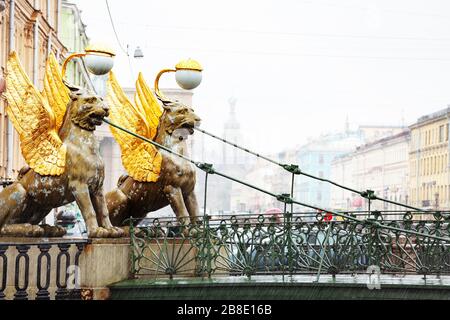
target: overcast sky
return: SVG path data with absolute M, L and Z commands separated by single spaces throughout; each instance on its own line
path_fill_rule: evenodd
M 228 99 L 232 96 L 237 98 L 237 112 L 247 144 L 263 152 L 273 152 L 303 144 L 309 137 L 343 129 L 347 115 L 353 128 L 360 124 L 400 125 L 404 117 L 404 124 L 411 124 L 420 116 L 446 107 L 450 102 L 450 1 L 442 0 L 309 0 L 244 1 L 178 0 L 151 1 L 135 0 L 109 0 L 119 39 L 123 47 L 130 45 L 132 56 L 136 46 L 141 46 L 145 55 L 144 59 L 137 61 L 133 59 L 131 69 L 115 38 L 104 0 L 74 0 L 83 11 L 82 15 L 89 37 L 94 41 L 108 42 L 118 53 L 114 70 L 123 86 L 132 86 L 138 71 L 142 71 L 150 85 L 160 69 L 174 66 L 179 60 L 190 57 L 200 61 L 204 68 L 202 85 L 194 92 L 194 108 L 203 120 L 202 127 L 220 135 L 229 110 Z M 161 87 L 174 87 L 176 82 L 169 77 L 161 82 Z

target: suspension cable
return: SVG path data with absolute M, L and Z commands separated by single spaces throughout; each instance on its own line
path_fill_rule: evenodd
M 284 194 L 278 195 L 235 178 L 215 170 L 212 164 L 204 163 L 195 161 L 174 151 L 169 148 L 149 139 L 135 133 L 129 130 L 111 122 L 109 119 L 104 118 L 103 121 L 113 127 L 137 138 L 180 158 L 193 164 L 200 169 L 209 174 L 215 174 L 224 178 L 235 182 L 273 197 L 277 199 L 277 200 L 286 204 L 295 204 L 322 212 L 328 212 L 343 219 L 350 220 L 355 222 L 371 224 L 372 226 L 394 231 L 397 231 L 412 234 L 446 242 L 450 242 L 450 238 L 448 238 L 431 235 L 426 234 L 411 230 L 403 229 L 387 225 L 381 223 L 372 219 L 362 221 L 356 217 L 332 210 L 327 210 L 322 208 L 297 201 L 295 199 L 291 198 L 289 194 Z
M 120 48 L 128 57 L 129 55 L 128 51 L 124 49 L 118 35 L 115 25 L 112 15 L 110 7 L 109 2 L 108 0 L 105 0 L 108 14 L 109 16 L 112 28 L 115 35 L 115 37 Z
M 429 212 L 432 210 L 427 210 L 415 207 L 409 205 L 386 199 L 377 196 L 373 190 L 362 191 L 356 190 L 346 186 L 340 184 L 334 181 L 312 175 L 301 170 L 298 165 L 292 164 L 284 164 L 276 161 L 272 159 L 250 150 L 235 143 L 226 140 L 202 129 L 198 128 L 193 128 L 202 133 L 245 152 L 267 161 L 271 163 L 281 167 L 285 170 L 295 175 L 302 175 L 308 177 L 312 179 L 331 184 L 342 189 L 355 193 L 366 199 L 371 200 L 377 200 L 421 212 Z
M 255 156 L 259 158 L 261 158 L 269 162 L 279 166 L 283 166 L 282 164 L 274 160 L 260 154 L 252 151 L 235 143 L 228 141 L 225 139 L 217 136 L 204 130 L 197 127 L 194 127 L 195 130 L 212 137 L 223 142 L 243 151 L 244 151 Z

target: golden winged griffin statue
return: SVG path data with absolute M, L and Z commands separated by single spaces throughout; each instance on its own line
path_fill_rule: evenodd
M 76 201 L 86 223 L 89 237 L 121 237 L 124 231 L 111 225 L 103 191 L 104 165 L 100 156 L 99 143 L 94 134 L 96 127 L 102 124 L 103 117 L 108 116 L 109 110 L 103 99 L 85 89 L 72 87 L 63 81 L 59 65 L 52 54 L 47 61 L 43 92 L 38 91 L 24 71 L 16 53 L 12 53 L 8 59 L 6 80 L 7 88 L 5 95 L 8 102 L 7 113 L 19 135 L 22 154 L 28 166 L 20 171 L 18 181 L 0 192 L 0 234 L 9 236 L 62 236 L 65 232 L 64 228 L 38 225 L 49 213 L 52 209 Z
M 103 187 L 104 175 L 104 164 L 100 154 L 99 143 L 94 133 L 96 127 L 101 125 L 105 117 L 109 116 L 111 122 L 136 134 L 152 140 L 182 155 L 186 155 L 188 137 L 194 133 L 194 127 L 200 125 L 200 119 L 191 108 L 179 102 L 163 98 L 157 99 L 140 73 L 136 85 L 136 92 L 133 103 L 129 100 L 111 71 L 109 78 L 106 100 L 85 89 L 72 86 L 63 80 L 58 62 L 52 53 L 48 58 L 44 80 L 44 90 L 39 92 L 24 71 L 16 53 L 12 53 L 7 61 L 6 89 L 5 96 L 8 102 L 7 113 L 19 135 L 22 154 L 27 164 L 19 173 L 17 181 L 0 192 L 0 236 L 36 236 L 57 237 L 65 234 L 65 228 L 38 224 L 54 209 L 76 201 L 86 223 L 89 237 L 121 237 L 125 232 L 119 227 L 125 225 L 130 217 L 142 219 L 149 213 L 170 205 L 181 224 L 195 221 L 198 214 L 198 207 L 195 193 L 196 171 L 194 165 L 169 152 L 159 150 L 153 145 L 112 126 L 111 130 L 122 151 L 122 163 L 128 173 L 120 178 L 116 189 L 104 195 Z
M 123 226 L 127 219 L 131 217 L 139 219 L 144 218 L 148 213 L 170 205 L 180 223 L 194 222 L 198 214 L 198 208 L 196 196 L 194 192 L 196 181 L 196 171 L 194 165 L 168 152 L 161 150 L 150 144 L 111 126 L 113 135 L 121 148 L 123 165 L 128 174 L 120 178 L 116 189 L 106 194 L 106 201 L 112 223 L 116 226 Z M 134 104 L 129 100 L 111 71 L 108 83 L 106 100 L 111 109 L 109 119 L 114 123 L 133 132 L 152 140 L 170 149 L 179 154 L 187 155 L 187 138 L 194 133 L 194 127 L 200 125 L 200 118 L 195 114 L 193 109 L 179 102 L 162 99 L 160 104 L 140 73 L 136 85 L 136 93 L 134 99 Z

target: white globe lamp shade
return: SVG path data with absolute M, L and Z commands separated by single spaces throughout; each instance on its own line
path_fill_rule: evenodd
M 182 88 L 186 90 L 191 90 L 196 88 L 201 84 L 202 78 L 202 73 L 198 71 L 192 70 L 177 70 L 175 76 L 177 84 Z
M 86 66 L 89 71 L 95 75 L 100 76 L 104 75 L 110 72 L 112 69 L 114 65 L 114 60 L 111 56 L 92 54 L 90 54 L 84 57 L 84 58 Z
M 191 90 L 197 88 L 200 84 L 202 80 L 202 68 L 200 64 L 196 61 L 192 59 L 188 59 L 179 62 L 175 67 L 176 71 L 175 78 L 176 76 L 176 81 L 180 87 L 186 90 Z
M 85 49 L 86 54 L 84 58 L 85 63 L 88 70 L 95 75 L 100 76 L 104 75 L 110 72 L 114 65 L 114 61 L 115 53 L 108 45 L 101 42 L 96 42 L 87 46 Z

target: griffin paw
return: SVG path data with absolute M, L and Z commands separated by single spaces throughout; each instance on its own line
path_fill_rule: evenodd
M 110 234 L 111 239 L 112 238 L 116 238 L 123 237 L 125 235 L 125 231 L 120 228 L 116 227 L 112 227 L 107 229 Z
M 125 226 L 121 227 L 121 229 L 124 233 L 123 237 L 130 237 L 131 235 L 130 231 L 130 227 L 128 226 Z M 142 231 L 142 230 L 136 227 L 133 227 L 133 231 L 134 235 L 139 235 Z
M 27 224 L 10 224 L 12 225 L 7 225 L 2 228 L 0 232 L 1 235 L 13 237 L 40 237 L 44 236 L 44 229 L 39 226 L 35 225 Z
M 44 236 L 47 237 L 63 237 L 66 233 L 66 229 L 62 227 L 56 226 L 45 225 L 41 225 L 41 227 L 44 231 Z
M 88 231 L 88 237 L 91 238 L 107 238 L 109 237 L 109 233 L 108 230 L 102 227 L 98 227 Z

